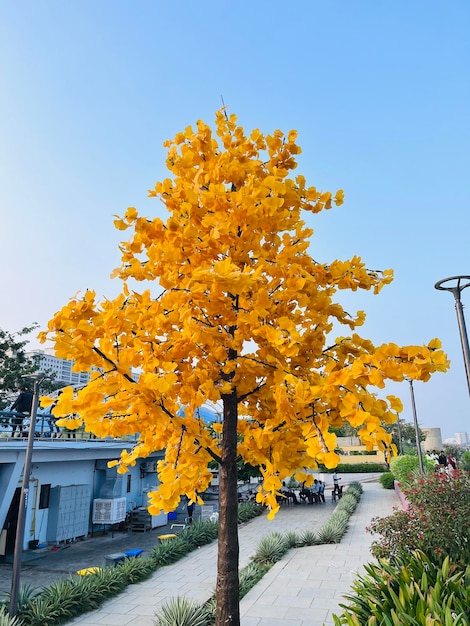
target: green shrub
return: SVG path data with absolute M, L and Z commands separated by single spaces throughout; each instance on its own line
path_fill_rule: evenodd
M 391 460 L 390 466 L 390 470 L 400 484 L 401 488 L 414 482 L 421 477 L 418 456 L 406 455 L 395 457 Z M 426 473 L 433 472 L 434 470 L 434 466 L 432 462 L 423 457 L 423 465 Z
M 394 489 L 394 485 L 395 479 L 394 475 L 391 473 L 383 473 L 379 480 L 382 486 L 386 489 Z
M 421 550 L 429 556 L 437 563 L 441 563 L 446 555 L 454 562 L 466 563 L 470 561 L 470 477 L 465 473 L 456 472 L 451 476 L 445 473 L 433 473 L 424 475 L 409 488 L 403 490 L 409 506 L 407 511 L 398 511 L 387 517 L 374 519 L 369 529 L 370 533 L 382 535 L 380 539 L 372 544 L 371 551 L 374 556 L 395 559 L 407 554 L 412 550 Z
M 336 469 L 330 470 L 321 465 L 321 471 L 325 473 L 334 473 L 335 470 L 339 473 L 380 473 L 388 471 L 386 465 L 382 463 L 363 463 L 351 464 L 343 463 L 338 465 Z
M 470 471 L 470 451 L 466 451 L 462 454 L 460 462 L 461 468 L 461 469 L 465 471 Z
M 417 551 L 411 554 L 403 555 L 393 565 L 384 559 L 378 564 L 370 564 L 365 567 L 366 574 L 361 575 L 352 585 L 353 595 L 344 596 L 348 603 L 339 605 L 345 610 L 340 616 L 333 616 L 335 626 L 346 625 L 395 626 L 402 625 L 469 626 L 468 609 L 470 601 L 470 565 L 464 569 L 450 562 L 448 556 L 440 567 L 436 567 L 424 553 Z

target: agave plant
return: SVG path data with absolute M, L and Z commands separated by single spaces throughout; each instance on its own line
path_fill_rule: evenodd
M 347 512 L 349 516 L 354 512 L 357 506 L 357 501 L 353 495 L 348 493 L 344 495 L 342 499 L 338 503 L 336 511 L 343 510 Z
M 296 532 L 295 531 L 291 531 L 287 533 L 284 536 L 289 548 L 296 548 L 303 544 L 301 544 L 301 542 L 300 538 Z
M 156 615 L 156 626 L 209 626 L 209 614 L 205 606 L 201 606 L 186 598 L 182 597 L 177 597 L 162 605 L 160 613 Z
M 339 519 L 335 519 L 334 520 L 332 516 L 325 525 L 321 529 L 318 533 L 318 542 L 321 544 L 328 544 L 339 543 L 345 532 L 347 527 L 347 521 Z
M 253 562 L 264 564 L 271 564 L 279 561 L 289 548 L 289 546 L 284 536 L 279 533 L 273 533 L 265 537 L 259 542 L 255 554 L 252 558 Z
M 333 514 L 330 517 L 327 523 L 332 520 L 336 523 L 344 523 L 346 526 L 348 522 L 350 517 L 350 512 L 345 508 L 340 508 L 335 510 Z
M 311 546 L 316 545 L 319 543 L 318 538 L 316 534 L 313 530 L 309 529 L 306 529 L 301 535 L 299 541 L 299 545 L 302 546 Z

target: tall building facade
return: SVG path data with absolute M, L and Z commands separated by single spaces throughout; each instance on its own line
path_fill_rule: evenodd
M 470 443 L 470 434 L 466 432 L 457 432 L 459 433 L 455 433 L 455 435 L 456 443 L 460 445 L 465 445 Z
M 36 350 L 25 353 L 27 357 L 38 359 L 39 372 L 49 373 L 53 376 L 55 381 L 64 383 L 64 385 L 84 385 L 90 381 L 90 372 L 76 372 L 72 371 L 73 361 L 59 358 L 51 354 L 44 350 Z

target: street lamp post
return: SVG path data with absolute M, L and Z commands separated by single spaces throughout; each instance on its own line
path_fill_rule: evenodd
M 420 433 L 417 416 L 413 384 L 413 380 L 411 378 L 407 378 L 410 385 L 410 391 L 412 406 L 413 417 L 415 430 L 419 467 L 421 475 L 424 475 L 424 468 L 422 451 L 421 446 L 421 442 Z
M 438 290 L 450 291 L 454 295 L 455 301 L 455 305 L 460 335 L 467 379 L 468 390 L 470 394 L 470 353 L 467 333 L 460 295 L 463 289 L 470 286 L 470 275 L 462 275 L 460 276 L 455 276 L 443 279 L 439 281 L 435 284 L 435 288 Z M 457 281 L 455 285 L 443 286 L 450 281 Z
M 24 465 L 23 476 L 16 529 L 16 533 L 12 573 L 12 580 L 10 598 L 9 613 L 12 618 L 17 614 L 20 582 L 20 575 L 22 554 L 24 538 L 25 523 L 29 492 L 29 488 L 33 447 L 39 398 L 39 392 L 40 384 L 44 381 L 47 375 L 39 379 L 35 379 L 34 383 L 30 422 Z

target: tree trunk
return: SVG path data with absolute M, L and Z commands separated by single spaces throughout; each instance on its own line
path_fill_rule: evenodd
M 239 579 L 238 575 L 239 563 L 238 518 L 237 467 L 237 430 L 238 408 L 236 391 L 223 397 L 224 411 L 221 458 L 219 474 L 219 521 L 218 544 L 218 564 L 216 594 L 217 605 L 215 626 L 240 626 L 239 601 Z

